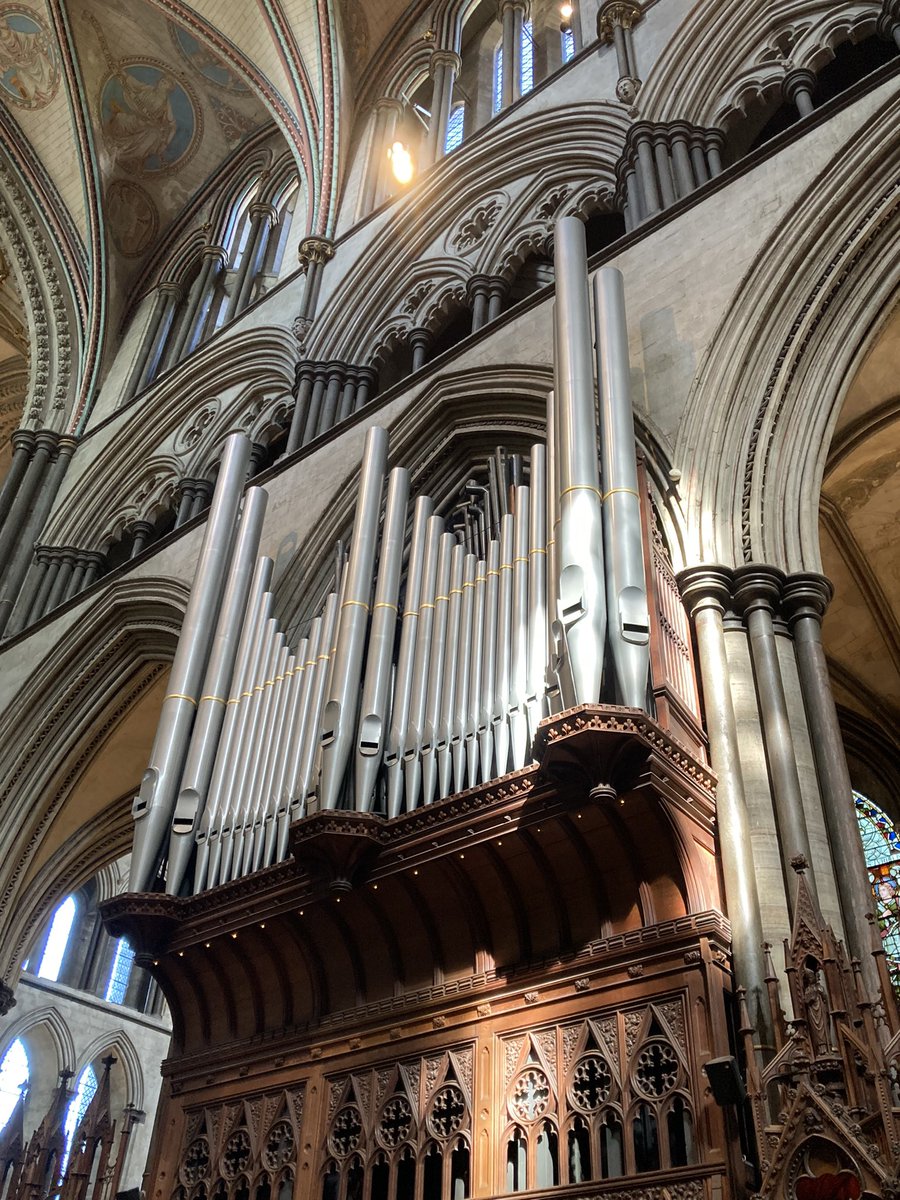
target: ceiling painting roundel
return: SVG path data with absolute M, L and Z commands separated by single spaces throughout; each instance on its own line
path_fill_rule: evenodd
M 237 73 L 226 63 L 209 49 L 189 31 L 173 22 L 168 23 L 175 44 L 193 68 L 201 74 L 205 80 L 233 93 L 248 94 L 250 90 Z
M 200 110 L 186 83 L 177 79 L 165 64 L 151 59 L 132 59 L 121 61 L 102 85 L 100 96 L 100 119 L 103 136 L 119 167 L 133 175 L 153 176 L 174 171 L 184 166 L 197 148 L 202 130 Z
M 131 180 L 115 180 L 109 185 L 106 195 L 109 231 L 117 250 L 126 258 L 139 257 L 151 244 L 158 230 L 159 218 L 155 205 L 145 191 Z
M 59 58 L 50 32 L 42 16 L 31 8 L 23 4 L 0 5 L 0 86 L 2 97 L 25 109 L 39 109 L 44 107 L 54 98 L 60 79 Z

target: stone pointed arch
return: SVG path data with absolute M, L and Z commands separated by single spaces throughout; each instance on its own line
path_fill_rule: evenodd
M 76 1054 L 74 1041 L 70 1028 L 55 1006 L 47 1005 L 24 1014 L 6 1028 L 0 1041 L 0 1062 L 11 1044 L 18 1038 L 27 1039 L 28 1035 L 38 1031 L 47 1036 L 54 1049 L 56 1057 L 55 1074 L 67 1068 L 72 1070 L 76 1061 Z
M 757 254 L 717 330 L 689 398 L 675 457 L 690 485 L 687 500 L 689 556 L 696 561 L 769 562 L 789 570 L 821 570 L 818 543 L 818 499 L 829 444 L 847 386 L 864 344 L 874 336 L 872 313 L 887 312 L 900 284 L 900 190 L 897 185 L 900 149 L 892 133 L 900 119 L 900 103 L 895 96 L 880 105 L 839 158 L 829 163 L 779 223 L 778 229 Z
M 63 836 L 52 825 L 106 743 L 137 705 L 161 686 L 174 651 L 189 590 L 179 581 L 151 578 L 118 580 L 61 635 L 53 651 L 22 677 L 15 703 L 0 717 L 0 765 L 5 782 L 0 799 L 0 834 L 8 849 L 0 873 L 0 937 L 5 950 L 0 972 L 7 979 L 15 976 L 25 952 L 56 901 L 131 848 L 130 791 L 89 816 L 82 813 Z
M 126 1085 L 126 1104 L 130 1104 L 139 1109 L 143 1109 L 144 1093 L 144 1071 L 139 1054 L 129 1035 L 123 1027 L 111 1032 L 102 1033 L 95 1038 L 81 1051 L 76 1070 L 76 1077 L 88 1065 L 96 1061 L 103 1055 L 111 1053 L 117 1057 L 122 1068 Z
M 776 0 L 750 13 L 743 0 L 701 0 L 692 7 L 654 65 L 640 91 L 638 101 L 642 119 L 659 122 L 684 119 L 702 127 L 720 124 L 752 99 L 778 85 L 789 67 L 816 67 L 839 40 L 863 36 L 875 26 L 879 7 L 867 0 L 837 6 L 830 0 Z

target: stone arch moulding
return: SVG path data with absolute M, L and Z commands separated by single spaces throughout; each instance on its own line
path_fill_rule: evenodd
M 497 212 L 485 213 L 468 235 L 481 241 L 503 218 L 502 213 L 533 174 L 541 172 L 553 148 L 564 138 L 567 149 L 567 169 L 579 179 L 610 179 L 624 143 L 628 122 L 620 107 L 602 101 L 575 104 L 522 118 L 499 130 L 489 144 L 478 141 L 443 159 L 418 183 L 417 204 L 390 211 L 375 246 L 370 246 L 348 272 L 341 287 L 328 296 L 309 337 L 309 358 L 324 360 L 360 361 L 361 349 L 370 345 L 372 329 L 382 327 L 396 310 L 399 296 L 410 280 L 409 264 L 415 262 L 422 268 L 447 255 L 467 259 L 469 246 L 448 244 L 467 224 L 491 196 L 498 205 Z
M 130 1037 L 123 1027 L 112 1033 L 104 1033 L 95 1038 L 80 1054 L 75 1072 L 75 1078 L 88 1065 L 107 1053 L 116 1055 L 122 1067 L 126 1082 L 126 1104 L 130 1104 L 139 1109 L 143 1109 L 143 1070 L 140 1057 Z
M 72 1069 L 76 1060 L 74 1040 L 68 1025 L 55 1007 L 46 1006 L 24 1014 L 12 1023 L 5 1031 L 0 1046 L 0 1062 L 11 1044 L 19 1037 L 27 1039 L 28 1034 L 39 1031 L 47 1035 L 54 1048 L 56 1056 L 56 1075 L 65 1068 Z
M 873 318 L 884 310 L 900 284 L 897 249 L 900 242 L 900 148 L 892 134 L 900 115 L 900 103 L 893 97 L 872 116 L 854 138 L 851 150 L 825 168 L 779 223 L 777 231 L 756 256 L 715 334 L 687 404 L 674 457 L 690 487 L 686 499 L 689 559 L 735 564 L 747 561 L 770 562 L 788 571 L 821 570 L 817 526 L 818 499 L 831 437 L 853 369 L 873 331 Z
M 71 480 L 43 539 L 50 545 L 86 545 L 120 508 L 130 488 L 145 476 L 147 453 L 166 456 L 176 470 L 184 463 L 175 443 L 180 431 L 190 430 L 206 402 L 215 399 L 228 429 L 241 427 L 240 398 L 248 395 L 247 378 L 253 378 L 253 394 L 269 392 L 285 395 L 292 390 L 298 345 L 289 330 L 280 326 L 258 326 L 214 339 L 166 375 L 160 386 L 149 393 L 139 413 L 127 408 L 116 415 L 105 433 L 105 444 L 80 478 L 70 471 Z M 223 427 L 212 420 L 199 430 L 197 438 L 188 448 L 199 458 L 212 458 L 213 438 L 225 438 Z M 129 438 L 115 437 L 128 421 Z
M 692 8 L 648 74 L 639 96 L 641 118 L 653 122 L 686 120 L 698 125 L 719 124 L 729 112 L 741 110 L 741 100 L 775 86 L 789 68 L 817 65 L 838 41 L 873 30 L 879 9 L 869 0 L 835 6 L 832 0 L 774 0 L 763 13 L 748 21 L 744 0 L 703 0 Z
M 63 804 L 108 737 L 165 670 L 172 658 L 188 595 L 188 587 L 174 580 L 150 578 L 117 581 L 60 639 L 53 654 L 41 661 L 21 686 L 15 706 L 0 717 L 0 769 L 6 782 L 0 800 L 0 838 L 7 849 L 0 880 L 0 943 L 4 948 L 0 977 L 14 979 L 31 940 L 56 901 L 129 849 L 131 834 L 127 796 L 78 829 L 37 871 L 32 870 L 35 856 Z

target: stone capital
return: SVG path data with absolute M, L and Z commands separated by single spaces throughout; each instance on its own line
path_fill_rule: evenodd
M 250 206 L 248 211 L 251 218 L 255 218 L 268 221 L 270 228 L 276 225 L 278 218 L 278 211 L 272 203 L 256 202 Z
M 883 0 L 881 13 L 876 22 L 876 34 L 885 40 L 894 40 L 894 31 L 900 23 L 900 0 Z
M 12 990 L 5 982 L 0 981 L 0 1016 L 4 1016 L 15 1006 L 17 1002 Z
M 305 270 L 312 264 L 323 266 L 334 257 L 335 250 L 334 243 L 330 240 L 323 237 L 310 236 L 302 240 L 298 248 L 298 258 Z
M 203 249 L 201 253 L 201 258 L 215 262 L 217 261 L 222 266 L 228 265 L 229 257 L 228 251 L 223 247 L 211 244 L 207 244 Z
M 25 449 L 31 454 L 35 447 L 36 441 L 34 432 L 29 430 L 20 428 L 15 430 L 11 436 L 11 442 L 14 450 Z
M 152 522 L 144 520 L 136 520 L 129 525 L 129 532 L 135 536 L 142 533 L 149 537 L 153 532 L 155 527 Z
M 509 283 L 501 276 L 490 276 L 488 279 L 488 290 L 491 295 L 503 297 L 509 289 Z
M 159 294 L 165 298 L 170 298 L 177 303 L 184 297 L 184 288 L 180 282 L 173 280 L 164 280 L 159 282 L 156 289 Z
M 461 57 L 454 51 L 446 49 L 437 49 L 432 52 L 429 67 L 429 71 L 433 78 L 437 68 L 441 66 L 450 67 L 457 77 L 461 69 Z
M 507 10 L 518 11 L 527 16 L 528 8 L 527 0 L 499 0 L 497 11 L 498 11 L 498 16 L 502 21 L 504 14 Z
M 676 577 L 687 612 L 693 619 L 701 610 L 712 609 L 722 615 L 729 609 L 731 602 L 733 572 L 727 567 L 716 564 L 711 564 L 689 568 L 680 572 Z
M 782 81 L 782 93 L 785 100 L 790 103 L 794 102 L 798 93 L 803 92 L 812 93 L 815 89 L 817 81 L 816 75 L 810 70 L 803 68 L 794 68 L 785 75 Z
M 384 113 L 401 115 L 403 111 L 403 102 L 398 97 L 382 97 L 375 101 L 374 107 L 375 113 Z
M 428 347 L 433 340 L 433 335 L 431 331 L 423 327 L 415 327 L 410 331 L 409 338 L 410 344 L 414 347 L 419 346 Z
M 78 439 L 67 435 L 62 435 L 58 437 L 58 446 L 57 453 L 59 457 L 71 457 L 74 453 L 78 446 Z
M 734 603 L 736 610 L 746 617 L 750 612 L 764 610 L 773 614 L 778 610 L 785 581 L 784 572 L 773 566 L 762 564 L 747 564 L 736 569 L 734 573 Z
M 834 590 L 832 584 L 825 576 L 814 573 L 798 573 L 787 576 L 782 597 L 782 609 L 792 629 L 797 620 L 810 618 L 820 623 L 833 596 Z
M 39 430 L 35 436 L 35 450 L 42 450 L 53 456 L 59 443 L 59 436 L 51 430 Z
M 642 14 L 641 6 L 633 0 L 609 0 L 600 7 L 597 16 L 597 29 L 598 37 L 603 43 L 612 41 L 614 28 L 631 29 L 638 23 Z
M 474 300 L 479 294 L 486 295 L 489 293 L 492 277 L 486 274 L 477 273 L 470 276 L 466 284 L 466 291 L 468 300 Z

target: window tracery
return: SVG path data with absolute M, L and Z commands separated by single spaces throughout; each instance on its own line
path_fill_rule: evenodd
M 879 926 L 888 969 L 895 988 L 900 990 L 900 835 L 886 812 L 860 792 L 854 791 L 856 813 L 870 882 L 875 896 Z
M 408 1060 L 331 1081 L 331 1115 L 325 1141 L 326 1158 L 322 1172 L 322 1200 L 356 1200 L 366 1190 L 371 1200 L 411 1200 L 420 1194 L 423 1200 L 436 1200 L 449 1195 L 461 1200 L 469 1194 L 472 1050 L 466 1048 L 423 1059 Z

